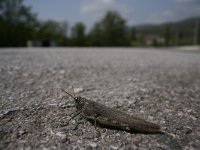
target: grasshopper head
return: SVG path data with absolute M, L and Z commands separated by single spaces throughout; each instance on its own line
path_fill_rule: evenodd
M 79 97 L 74 97 L 74 98 L 76 105 L 77 110 L 78 109 L 82 109 L 84 107 L 86 99 L 85 101 L 85 98 Z
M 76 108 L 78 109 L 82 109 L 84 106 L 86 102 L 86 99 L 81 97 L 75 97 L 75 94 L 73 95 L 64 90 L 65 89 L 60 88 L 63 92 L 69 95 L 69 96 L 73 98 L 76 104 Z

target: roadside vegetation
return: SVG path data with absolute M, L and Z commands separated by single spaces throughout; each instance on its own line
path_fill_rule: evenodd
M 23 5 L 23 0 L 0 0 L 0 47 L 12 47 L 35 46 L 68 46 L 87 47 L 91 46 L 106 47 L 118 46 L 131 47 L 138 46 L 136 47 L 145 46 L 171 46 L 188 45 L 199 44 L 200 40 L 195 37 L 200 37 L 200 32 L 194 28 L 200 29 L 200 17 L 196 17 L 187 19 L 179 22 L 173 23 L 168 23 L 157 25 L 148 25 L 132 26 L 128 26 L 126 21 L 118 12 L 114 11 L 109 11 L 100 19 L 102 20 L 97 21 L 89 31 L 87 31 L 87 27 L 81 22 L 76 23 L 74 26 L 70 27 L 68 21 L 60 22 L 52 20 L 42 21 L 38 19 L 36 13 L 32 12 L 31 7 Z

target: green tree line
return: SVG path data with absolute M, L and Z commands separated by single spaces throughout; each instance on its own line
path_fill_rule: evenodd
M 0 47 L 20 47 L 27 46 L 27 41 L 32 41 L 32 45 L 39 46 L 47 46 L 52 45 L 52 41 L 54 46 L 76 46 L 80 47 L 85 46 L 127 46 L 125 47 L 134 46 L 160 46 L 183 45 L 188 45 L 193 44 L 193 30 L 186 30 L 187 26 L 180 28 L 177 24 L 177 26 L 170 24 L 157 27 L 158 26 L 145 26 L 147 27 L 139 26 L 128 26 L 126 21 L 118 12 L 114 11 L 109 11 L 97 22 L 94 25 L 90 30 L 86 32 L 86 26 L 81 22 L 76 23 L 75 25 L 70 28 L 67 22 L 60 22 L 51 20 L 45 21 L 39 21 L 36 14 L 32 12 L 30 7 L 24 5 L 22 0 L 0 0 Z M 193 29 L 193 24 L 190 24 L 191 29 Z M 197 36 L 199 33 L 197 30 Z M 197 38 L 197 44 L 199 41 Z

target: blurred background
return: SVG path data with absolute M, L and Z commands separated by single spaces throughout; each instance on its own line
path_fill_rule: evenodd
M 149 1 L 141 0 L 142 1 L 134 0 L 75 0 L 50 0 L 46 1 L 32 0 L 0 0 L 0 47 L 66 47 L 88 47 L 92 46 L 97 47 L 121 46 L 126 47 L 147 47 L 151 46 L 160 47 L 172 46 L 197 45 L 200 43 L 200 0 L 153 0 Z

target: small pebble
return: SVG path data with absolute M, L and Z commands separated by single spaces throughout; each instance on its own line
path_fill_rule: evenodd
M 89 144 L 92 148 L 96 148 L 98 145 L 95 143 L 91 143 Z
M 65 70 L 61 70 L 60 69 L 59 74 L 64 74 L 65 72 Z
M 192 128 L 187 126 L 184 126 L 183 129 L 185 134 L 189 134 L 192 133 Z
M 61 138 L 61 139 L 65 139 L 66 138 L 66 134 L 65 134 L 62 132 L 58 132 L 55 134 Z
M 81 87 L 77 88 L 74 88 L 74 93 L 79 93 L 83 91 L 83 88 Z
M 110 145 L 110 148 L 114 150 L 117 150 L 118 148 L 118 146 Z

